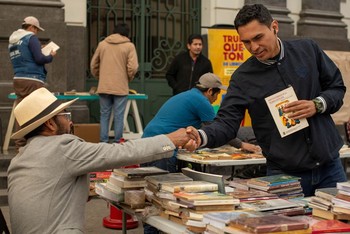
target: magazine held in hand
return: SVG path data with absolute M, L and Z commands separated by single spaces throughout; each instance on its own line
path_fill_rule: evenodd
M 265 99 L 266 102 L 276 125 L 282 138 L 309 126 L 306 119 L 292 119 L 288 118 L 289 113 L 285 113 L 282 108 L 288 103 L 298 100 L 296 95 L 292 86 L 291 86 L 281 91 L 266 98 Z

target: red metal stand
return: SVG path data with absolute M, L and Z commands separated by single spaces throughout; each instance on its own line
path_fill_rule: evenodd
M 103 218 L 103 226 L 113 229 L 122 229 L 123 227 L 122 216 L 123 212 L 115 207 L 111 205 L 110 206 L 110 215 Z M 138 227 L 138 221 L 133 219 L 133 217 L 127 214 L 123 214 L 126 216 L 126 229 L 132 229 Z

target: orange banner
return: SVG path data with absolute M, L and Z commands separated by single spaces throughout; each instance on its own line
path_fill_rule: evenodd
M 244 44 L 240 41 L 238 33 L 235 29 L 208 29 L 208 56 L 211 61 L 213 68 L 214 73 L 220 77 L 223 84 L 228 86 L 231 76 L 236 69 L 252 55 L 244 48 Z M 226 93 L 222 91 L 218 98 L 218 100 L 213 104 L 215 109 L 217 109 L 221 102 L 225 94 Z M 242 125 L 246 126 L 250 126 L 251 122 L 250 118 L 247 113 L 243 121 L 242 120 Z

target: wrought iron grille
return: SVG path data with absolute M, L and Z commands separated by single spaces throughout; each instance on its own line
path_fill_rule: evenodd
M 146 79 L 164 78 L 168 66 L 171 62 L 174 56 L 186 48 L 186 41 L 188 36 L 193 33 L 200 33 L 201 25 L 201 1 L 199 0 L 87 0 L 88 43 L 89 62 L 99 42 L 112 33 L 114 25 L 123 22 L 129 24 L 131 31 L 131 39 L 135 44 L 137 50 L 140 66 L 137 78 L 143 83 Z

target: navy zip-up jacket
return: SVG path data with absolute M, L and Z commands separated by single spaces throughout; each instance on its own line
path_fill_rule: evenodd
M 252 121 L 252 125 L 258 142 L 267 160 L 267 166 L 289 172 L 298 172 L 308 170 L 324 164 L 340 156 L 338 152 L 342 146 L 343 142 L 330 115 L 339 110 L 343 103 L 343 99 L 346 89 L 344 85 L 340 71 L 327 55 L 311 40 L 283 41 L 284 49 L 284 57 L 272 65 L 267 65 L 258 61 L 255 57 L 251 57 L 236 70 L 232 76 L 228 90 L 213 124 L 203 127 L 208 141 L 205 147 L 217 147 L 227 143 L 231 139 L 235 138 L 246 109 L 248 109 Z M 311 100 L 319 96 L 323 97 L 327 105 L 324 113 L 315 115 L 307 119 L 310 126 L 283 138 L 282 139 L 267 106 L 265 98 L 292 85 L 299 100 Z

